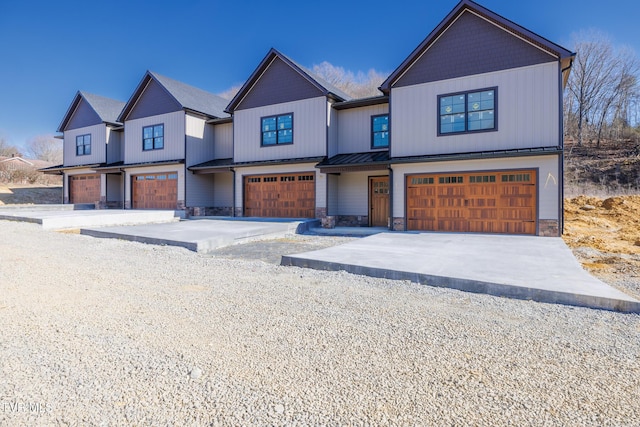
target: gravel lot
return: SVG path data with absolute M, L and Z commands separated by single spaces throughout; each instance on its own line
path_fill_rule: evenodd
M 278 255 L 340 243 L 349 239 L 301 236 L 245 247 L 245 255 L 237 259 L 241 246 L 203 255 L 182 249 L 45 231 L 35 225 L 0 221 L 0 425 L 519 425 L 638 425 L 640 421 L 640 316 L 491 297 L 388 280 L 277 266 Z

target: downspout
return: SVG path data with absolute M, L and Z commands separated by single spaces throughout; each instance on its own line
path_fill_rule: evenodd
M 67 186 L 67 175 L 63 170 L 62 172 L 63 189 L 62 196 L 62 204 L 65 204 L 64 201 L 65 194 Z
M 230 170 L 232 172 L 233 176 L 232 181 L 233 179 L 233 185 L 232 210 L 232 217 L 235 217 L 236 197 L 236 173 L 235 168 L 231 167 Z
M 559 82 L 559 141 L 560 145 L 559 168 L 559 181 L 561 184 L 559 194 L 559 232 L 560 236 L 564 234 L 564 171 L 565 167 L 564 162 L 564 122 L 563 99 L 564 95 L 563 78 L 563 73 L 571 68 L 573 64 L 573 59 L 570 59 L 569 65 L 560 71 Z
M 188 162 L 187 155 L 187 130 L 186 132 L 187 124 L 187 115 L 185 110 L 184 119 L 184 165 L 183 169 L 184 179 L 184 203 L 185 217 L 188 218 L 189 212 L 187 206 L 187 166 Z
M 389 164 L 387 168 L 388 168 L 389 174 L 389 229 L 390 231 L 394 231 L 394 227 L 393 204 L 393 170 L 391 166 L 391 164 Z
M 125 210 L 126 189 L 126 173 L 124 169 L 120 168 L 120 172 L 122 175 L 122 192 L 123 190 L 122 197 L 122 210 Z

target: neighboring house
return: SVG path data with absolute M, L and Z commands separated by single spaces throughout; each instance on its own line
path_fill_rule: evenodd
M 327 217 L 327 180 L 325 175 L 317 171 L 316 165 L 327 156 L 330 137 L 331 120 L 335 116 L 331 106 L 334 102 L 350 99 L 347 95 L 272 48 L 226 108 L 233 117 L 233 150 L 229 159 L 222 160 L 218 159 L 189 167 L 194 174 L 231 175 L 235 204 L 234 214 L 240 216 L 306 218 Z
M 391 98 L 390 155 L 393 229 L 526 234 L 558 236 L 562 229 L 563 209 L 563 156 L 562 95 L 575 54 L 468 0 L 462 0 L 447 16 L 383 83 L 380 89 Z
M 60 127 L 65 139 L 65 164 L 49 171 L 62 171 L 66 178 L 99 176 L 99 206 L 121 205 L 127 208 L 186 209 L 189 215 L 225 215 L 263 217 L 320 218 L 325 226 L 378 226 L 398 230 L 476 232 L 559 236 L 563 225 L 563 154 L 562 95 L 575 54 L 469 0 L 462 0 L 382 84 L 380 96 L 356 100 L 272 48 L 231 101 L 148 71 L 130 99 L 117 115 L 102 113 L 98 100 L 79 92 Z M 78 154 L 84 147 L 84 135 L 91 134 L 91 153 Z M 69 201 L 80 200 L 74 185 L 69 180 Z M 106 135 L 106 140 L 93 135 L 93 130 Z
M 41 169 L 45 174 L 63 174 L 63 197 L 65 203 L 89 203 L 104 207 L 109 206 L 114 207 L 122 205 L 122 181 L 119 174 L 106 174 L 95 171 L 97 167 L 118 162 L 122 159 L 122 124 L 116 119 L 124 106 L 123 102 L 83 92 L 77 92 L 58 129 L 63 135 L 63 164 Z

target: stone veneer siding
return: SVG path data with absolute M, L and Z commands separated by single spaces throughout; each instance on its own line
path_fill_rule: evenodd
M 539 228 L 539 236 L 548 237 L 560 237 L 559 226 L 559 222 L 556 220 L 544 220 L 540 219 L 538 224 Z
M 394 217 L 393 219 L 393 223 L 392 230 L 395 231 L 405 231 L 405 219 L 402 217 Z
M 337 215 L 336 218 L 336 226 L 347 227 L 365 227 L 369 226 L 369 217 L 362 215 Z
M 232 207 L 190 207 L 186 209 L 188 216 L 232 216 Z

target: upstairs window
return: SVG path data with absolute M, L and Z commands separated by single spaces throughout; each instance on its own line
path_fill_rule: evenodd
M 164 124 L 159 124 L 157 125 L 143 127 L 143 151 L 153 150 L 164 149 Z
M 439 123 L 438 134 L 443 135 L 497 130 L 496 104 L 497 106 L 497 88 L 493 88 L 483 90 L 439 96 L 438 98 L 439 106 Z
M 287 144 L 293 144 L 293 113 L 289 113 L 282 115 L 265 117 L 261 118 L 261 146 L 269 146 Z
M 76 136 L 76 156 L 88 155 L 92 154 L 91 153 L 91 134 L 83 135 Z
M 371 148 L 383 148 L 389 146 L 389 118 L 388 114 L 383 115 L 371 116 L 372 129 Z

